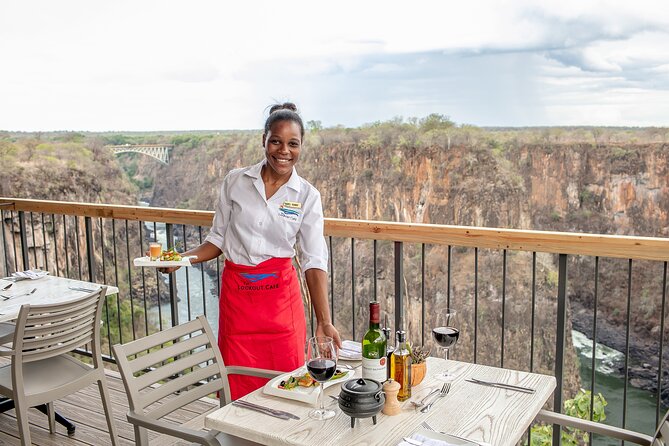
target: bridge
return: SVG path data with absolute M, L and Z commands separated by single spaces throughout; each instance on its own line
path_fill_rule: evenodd
M 105 147 L 109 149 L 115 154 L 132 152 L 144 154 L 154 158 L 165 164 L 169 164 L 170 158 L 169 159 L 170 150 L 174 148 L 174 145 L 170 144 L 148 144 L 136 145 L 127 144 L 123 145 L 110 145 Z

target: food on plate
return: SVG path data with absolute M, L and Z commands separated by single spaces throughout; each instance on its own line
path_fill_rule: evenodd
M 317 382 L 313 379 L 309 373 L 304 374 L 295 376 L 291 376 L 287 379 L 283 380 L 279 383 L 278 388 L 286 390 L 291 390 L 298 387 L 310 387 L 314 386 Z M 337 369 L 331 380 L 339 379 L 347 375 L 347 371 L 343 370 Z
M 182 259 L 181 255 L 177 252 L 176 252 L 174 248 L 172 248 L 162 252 L 160 256 L 160 261 L 178 261 L 182 260 Z

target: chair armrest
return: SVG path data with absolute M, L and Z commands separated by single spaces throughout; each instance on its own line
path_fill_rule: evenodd
M 287 372 L 284 372 L 266 369 L 254 368 L 242 366 L 226 366 L 227 374 L 237 374 L 267 378 L 273 378 Z
M 570 427 L 589 432 L 600 434 L 641 445 L 650 446 L 652 442 L 653 438 L 645 434 L 640 433 L 591 421 L 578 418 L 545 410 L 541 410 L 537 415 L 536 420 L 551 424 L 556 424 L 565 427 Z
M 146 428 L 160 433 L 169 435 L 183 439 L 191 442 L 195 442 L 204 445 L 212 444 L 213 441 L 217 441 L 215 438 L 216 431 L 212 431 L 208 432 L 186 428 L 176 424 L 154 419 L 128 410 L 127 419 L 131 424 Z

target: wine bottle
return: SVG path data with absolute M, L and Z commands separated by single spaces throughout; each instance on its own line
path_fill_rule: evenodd
M 386 347 L 387 343 L 386 338 L 380 327 L 380 307 L 378 301 L 372 301 L 370 304 L 370 316 L 369 329 L 365 334 L 362 341 L 362 377 L 366 379 L 372 379 L 382 383 L 387 379 L 387 366 Z
M 398 382 L 401 386 L 397 396 L 398 401 L 404 401 L 411 397 L 411 355 L 410 346 L 406 338 L 406 332 L 402 330 L 398 330 L 396 333 L 397 344 L 392 354 L 391 367 L 391 375 L 392 379 Z

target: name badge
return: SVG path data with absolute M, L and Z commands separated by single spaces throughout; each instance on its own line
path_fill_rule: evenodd
M 298 202 L 284 201 L 281 207 L 285 208 L 294 209 L 301 209 L 302 205 L 302 204 Z

